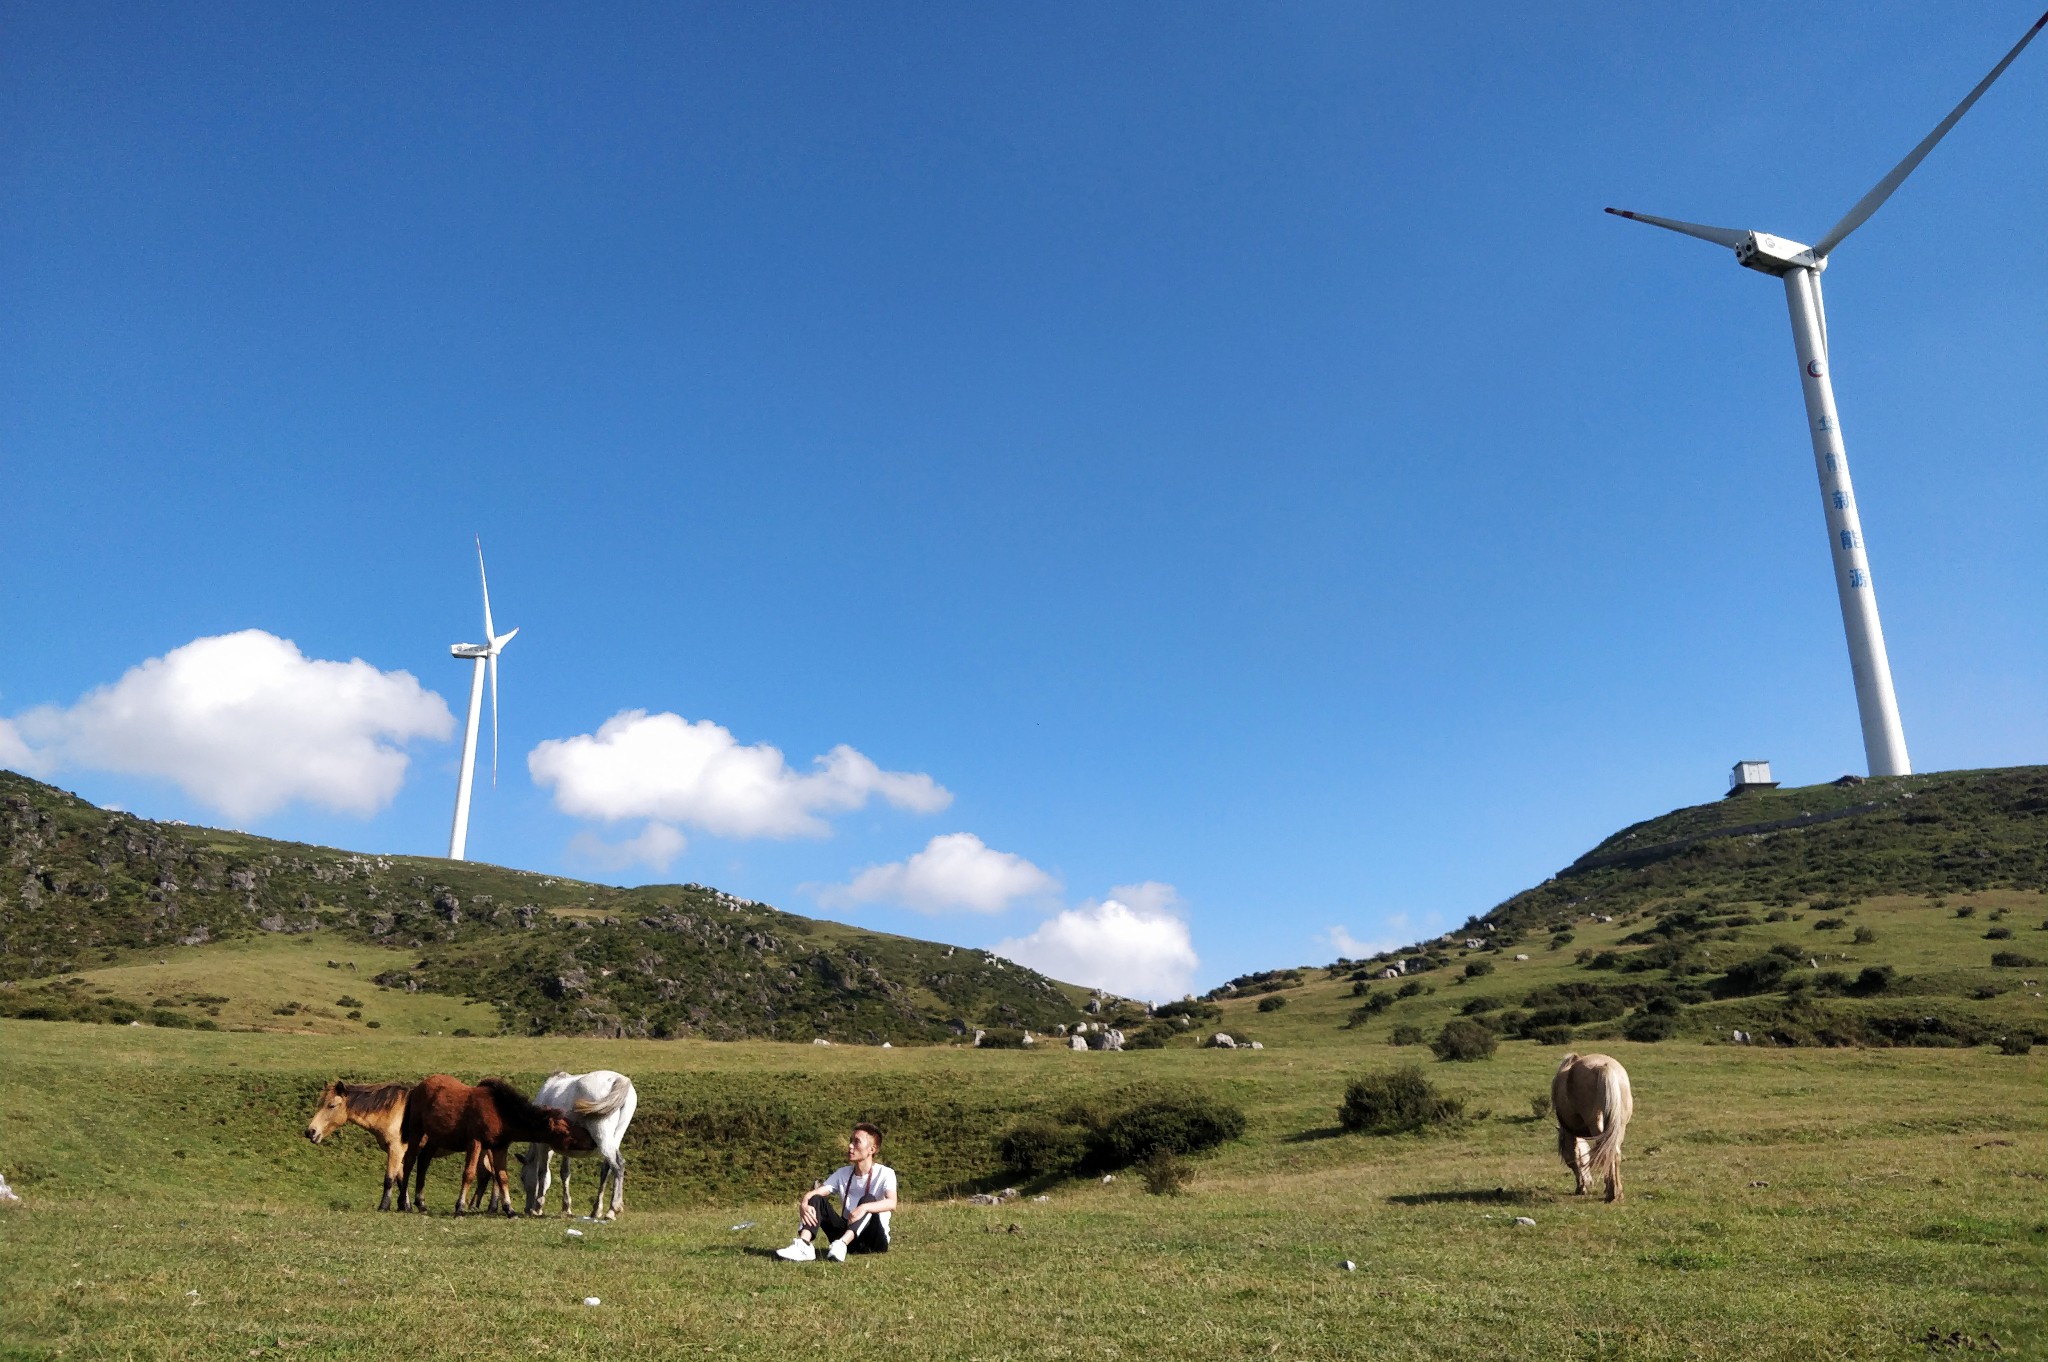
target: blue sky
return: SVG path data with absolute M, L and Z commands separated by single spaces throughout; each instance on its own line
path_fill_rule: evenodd
M 1765 757 L 1792 783 L 1864 769 L 1781 291 L 1716 248 L 1601 216 L 1604 204 L 1814 239 L 1941 117 L 2037 17 L 2011 5 L 1821 4 L 1789 26 L 1783 7 L 1223 5 L 413 7 L 8 5 L 0 54 L 0 469 L 0 709 L 14 761 L 104 804 L 359 849 L 442 852 L 459 750 L 426 687 L 460 719 L 469 677 L 447 645 L 480 636 L 471 535 L 483 535 L 505 651 L 501 776 L 477 790 L 472 857 L 617 881 L 699 880 L 799 911 L 1017 953 L 1153 991 L 1439 931 L 1542 878 L 1618 825 L 1718 795 L 1736 758 Z M 1892 201 L 1834 257 L 1827 281 L 1834 373 L 1908 738 L 1918 770 L 2048 762 L 2048 589 L 2039 565 L 2048 419 L 2048 46 L 2023 57 Z M 726 770 L 698 780 L 595 735 L 628 711 Z M 620 761 L 543 781 L 528 759 L 543 744 Z M 222 699 L 256 658 L 276 684 L 247 712 Z M 875 777 L 816 777 L 812 761 L 845 745 Z M 257 652 L 190 645 L 252 631 Z

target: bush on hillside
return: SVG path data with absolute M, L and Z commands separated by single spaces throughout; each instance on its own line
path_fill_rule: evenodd
M 1351 1011 L 1346 1024 L 1347 1028 L 1354 1028 L 1365 1023 L 1392 1005 L 1394 1000 L 1392 995 L 1383 993 L 1366 995 L 1363 1003 Z
M 1527 1038 L 1547 1046 L 1562 1046 L 1570 1043 L 1575 1035 L 1571 1026 L 1560 1025 L 1536 1027 L 1527 1033 Z
M 1880 995 L 1890 990 L 1896 981 L 1896 970 L 1890 965 L 1866 966 L 1853 982 L 1848 985 L 1845 991 L 1854 996 L 1863 997 Z
M 1412 1065 L 1359 1078 L 1349 1084 L 1337 1115 L 1342 1128 L 1353 1133 L 1390 1134 L 1412 1131 L 1456 1121 L 1463 1114 L 1463 1100 L 1441 1094 L 1419 1069 Z
M 1231 1104 L 1188 1093 L 1142 1098 L 1109 1108 L 1077 1105 L 1055 1114 L 1038 1114 L 1022 1119 L 997 1140 L 997 1153 L 1006 1167 L 1031 1176 L 1077 1171 L 1106 1172 L 1126 1168 L 1160 1156 L 1183 1156 L 1205 1152 L 1242 1135 L 1247 1121 L 1242 1110 Z
M 1262 1013 L 1268 1013 L 1276 1011 L 1288 1005 L 1288 999 L 1277 994 L 1273 994 L 1261 998 L 1256 1010 Z
M 1772 991 L 1778 988 L 1791 966 L 1791 961 L 1783 955 L 1772 953 L 1760 956 L 1730 968 L 1716 987 L 1716 992 L 1723 997 L 1749 996 Z
M 1180 1195 L 1193 1178 L 1195 1169 L 1187 1161 L 1171 1153 L 1161 1152 L 1153 1155 L 1137 1165 L 1147 1192 L 1154 1195 Z
M 984 1032 L 979 1044 L 979 1048 L 990 1049 L 1025 1049 L 1024 1042 L 1025 1031 L 1020 1028 L 993 1028 Z
M 1966 919 L 1975 915 L 1976 909 L 1974 905 L 1966 904 L 1957 907 L 1954 911 L 1954 916 L 1959 919 Z
M 1991 940 L 2009 940 L 2013 938 L 2013 933 L 2010 928 L 2002 927 L 1995 927 L 1988 930 L 1984 935 L 1984 939 Z
M 1647 1012 L 1631 1017 L 1622 1030 L 1624 1037 L 1631 1041 L 1648 1043 L 1666 1040 L 1676 1034 L 1677 1024 L 1673 1016 Z
M 1066 1171 L 1080 1164 L 1089 1152 L 1088 1132 L 1081 1127 L 1047 1117 L 1026 1117 L 998 1139 L 996 1152 L 1006 1167 L 1030 1177 Z
M 1473 960 L 1466 963 L 1463 970 L 1464 977 L 1468 979 L 1478 978 L 1494 972 L 1495 966 L 1493 962 L 1484 960 Z
M 1404 1046 L 1423 1043 L 1424 1036 L 1420 1027 L 1410 1024 L 1396 1025 L 1389 1034 L 1388 1043 L 1394 1046 Z
M 1421 995 L 1424 991 L 1424 986 L 1420 981 L 1410 980 L 1402 985 L 1395 993 L 1395 998 L 1404 999 Z
M 1463 1004 L 1460 1010 L 1464 1015 L 1472 1016 L 1497 1010 L 1503 1006 L 1499 998 L 1487 996 L 1471 998 Z
M 2013 951 L 2002 951 L 1992 954 L 1991 963 L 1994 967 L 2011 968 L 2028 968 L 2041 966 L 2045 963 L 2037 958 Z
M 1863 945 L 1872 944 L 1878 940 L 1878 935 L 1874 929 L 1868 926 L 1858 926 L 1852 936 L 1852 944 Z
M 1470 1020 L 1456 1019 L 1445 1024 L 1430 1046 L 1438 1059 L 1449 1062 L 1467 1062 L 1491 1058 L 1497 1049 L 1500 1039 L 1492 1029 Z
M 2029 1035 L 2010 1035 L 1999 1038 L 1997 1043 L 2001 1054 L 2015 1057 L 2028 1055 L 2031 1051 L 2033 1041 Z
M 1835 930 L 1847 925 L 1844 919 L 1837 917 L 1824 917 L 1814 921 L 1813 930 L 1820 931 Z

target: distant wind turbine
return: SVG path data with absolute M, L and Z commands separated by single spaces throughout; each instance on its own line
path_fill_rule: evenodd
M 1829 374 L 1827 331 L 1819 279 L 1832 251 L 1874 214 L 2048 22 L 2045 13 L 1976 87 L 1895 168 L 1857 202 L 1819 242 L 1811 247 L 1766 233 L 1703 225 L 1610 208 L 1606 212 L 1732 248 L 1739 264 L 1784 280 L 1848 646 L 1869 773 L 1874 776 L 1911 774 L 1911 767 L 1901 724 Z
M 485 644 L 457 643 L 450 648 L 453 657 L 474 659 L 474 666 L 466 729 L 448 858 L 459 861 L 464 860 L 475 756 L 486 667 L 489 672 L 493 729 L 493 782 L 495 786 L 498 760 L 497 658 L 502 649 L 519 631 L 515 628 L 501 636 L 495 634 L 489 599 L 487 577 L 479 538 L 477 542 L 480 579 L 482 585 Z

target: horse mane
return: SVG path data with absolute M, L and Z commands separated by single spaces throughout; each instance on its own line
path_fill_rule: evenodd
M 379 1084 L 356 1084 L 343 1082 L 336 1084 L 337 1091 L 348 1100 L 350 1113 L 366 1116 L 377 1115 L 404 1101 L 410 1092 L 411 1085 L 398 1082 L 390 1082 Z
M 508 1081 L 499 1077 L 485 1077 L 476 1086 L 489 1090 L 502 1112 L 536 1124 L 544 1122 L 551 1117 L 564 1117 L 568 1114 L 558 1108 L 542 1107 L 534 1103 Z

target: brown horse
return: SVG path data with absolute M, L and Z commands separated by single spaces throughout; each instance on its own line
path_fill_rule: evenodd
M 304 1133 L 309 1142 L 320 1144 L 331 1134 L 351 1124 L 367 1129 L 386 1152 L 386 1169 L 379 1211 L 390 1210 L 393 1189 L 399 1192 L 399 1210 L 406 1210 L 405 1147 L 402 1131 L 403 1118 L 412 1085 L 401 1082 L 359 1084 L 336 1080 L 325 1087 Z
M 1561 1158 L 1574 1174 L 1577 1194 L 1585 1195 L 1596 1172 L 1604 1178 L 1607 1202 L 1621 1200 L 1620 1152 L 1628 1123 L 1632 1116 L 1632 1092 L 1628 1075 L 1619 1062 L 1608 1056 L 1567 1054 L 1553 1077 L 1552 1104 L 1559 1125 L 1558 1146 Z
M 353 1123 L 369 1131 L 386 1150 L 386 1169 L 379 1211 L 389 1210 L 394 1187 L 400 1191 L 400 1210 L 404 1210 L 404 1174 L 405 1148 L 401 1128 L 411 1085 L 397 1082 L 378 1084 L 353 1084 L 338 1080 L 327 1085 L 303 1134 L 316 1145 L 337 1130 Z
M 411 1209 L 423 1212 L 425 1179 L 431 1161 L 437 1154 L 462 1151 L 467 1154 L 456 1203 L 456 1214 L 463 1214 L 480 1166 L 494 1183 L 497 1200 L 507 1218 L 513 1213 L 506 1169 L 509 1146 L 515 1141 L 538 1142 L 560 1151 L 591 1148 L 587 1134 L 560 1110 L 536 1106 L 502 1078 L 487 1078 L 473 1087 L 443 1073 L 427 1077 L 409 1093 L 402 1125 L 406 1164 L 403 1175 L 412 1181 Z

